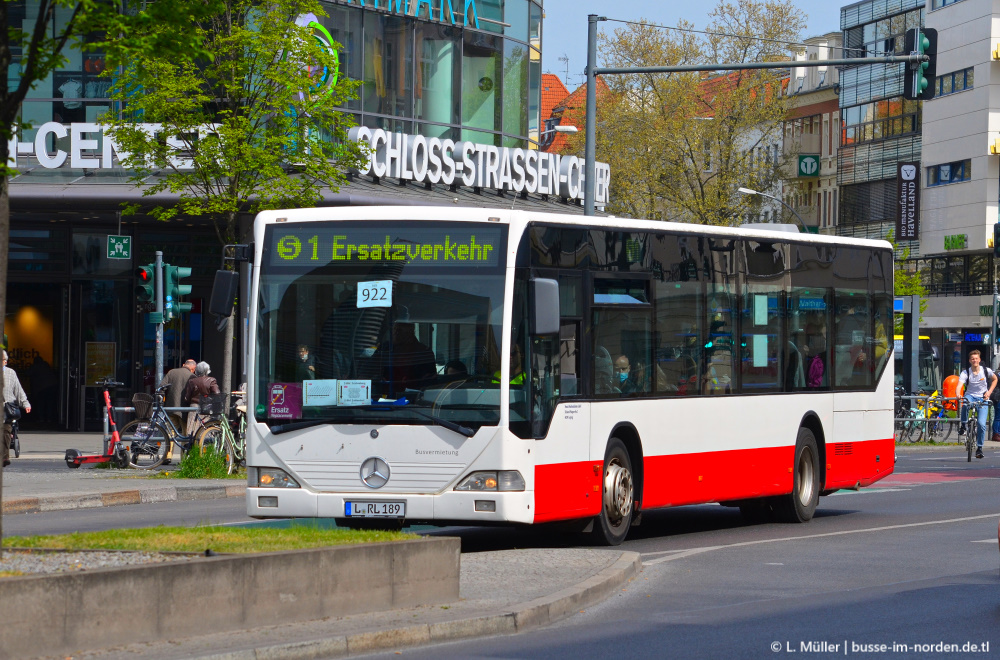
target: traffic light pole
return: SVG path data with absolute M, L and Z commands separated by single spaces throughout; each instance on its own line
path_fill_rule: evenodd
M 154 388 L 159 386 L 164 376 L 163 353 L 163 337 L 164 331 L 163 324 L 164 302 L 164 273 L 162 257 L 162 251 L 155 251 L 155 302 L 159 320 L 156 324 L 154 357 L 155 363 L 155 377 Z
M 649 73 L 706 72 L 741 70 L 776 69 L 833 66 L 855 66 L 865 64 L 885 64 L 903 62 L 914 65 L 931 60 L 930 55 L 914 52 L 908 55 L 838 59 L 769 62 L 729 63 L 716 63 L 688 65 L 635 67 L 597 67 L 597 23 L 609 19 L 591 13 L 588 17 L 588 39 L 585 144 L 584 215 L 593 216 L 595 211 L 596 143 L 596 76 L 601 75 L 611 75 Z

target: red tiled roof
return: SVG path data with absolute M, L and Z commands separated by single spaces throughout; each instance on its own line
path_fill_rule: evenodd
M 541 98 L 540 115 L 543 121 L 551 117 L 553 109 L 563 101 L 569 94 L 568 90 L 557 75 L 543 72 L 541 82 Z
M 585 83 L 566 96 L 547 113 L 544 112 L 544 100 L 543 104 L 543 130 L 548 130 L 544 120 L 551 118 L 557 118 L 561 119 L 555 125 L 574 125 L 582 131 L 585 127 L 587 87 Z M 561 153 L 568 149 L 568 140 L 567 135 L 557 133 L 550 144 L 542 150 L 553 153 Z M 598 103 L 602 94 L 608 91 L 608 85 L 599 77 L 597 83 Z M 543 81 L 547 74 L 543 74 Z

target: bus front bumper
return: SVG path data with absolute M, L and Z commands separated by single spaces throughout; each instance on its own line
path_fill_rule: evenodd
M 466 521 L 471 524 L 507 522 L 516 523 L 532 523 L 534 516 L 534 496 L 532 491 L 506 492 L 465 492 L 451 491 L 436 494 L 386 493 L 367 492 L 352 494 L 315 492 L 302 488 L 271 488 L 247 487 L 246 496 L 248 516 L 256 518 L 347 518 L 347 502 L 405 504 L 405 519 L 422 522 L 445 521 Z

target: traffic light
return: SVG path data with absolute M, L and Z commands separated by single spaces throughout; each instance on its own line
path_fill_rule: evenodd
M 909 54 L 915 53 L 928 56 L 926 61 L 910 65 L 904 76 L 904 97 L 913 100 L 927 100 L 933 98 L 935 91 L 937 36 L 936 30 L 929 28 L 912 28 L 905 33 L 905 52 Z
M 180 297 L 190 295 L 192 291 L 192 286 L 187 284 L 181 284 L 180 280 L 191 276 L 193 270 L 188 267 L 181 267 L 164 264 L 165 282 L 164 292 L 165 298 L 164 314 L 165 320 L 169 320 L 175 315 L 185 312 L 190 312 L 193 308 L 193 303 L 182 301 Z
M 135 288 L 135 294 L 139 303 L 148 303 L 155 302 L 155 267 L 153 264 L 137 267 L 135 273 L 137 280 L 137 284 Z

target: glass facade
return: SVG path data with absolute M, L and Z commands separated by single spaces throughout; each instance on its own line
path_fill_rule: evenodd
M 837 222 L 837 233 L 841 235 L 883 239 L 894 227 L 897 162 L 920 161 L 921 102 L 903 99 L 903 89 L 905 65 L 901 64 L 872 64 L 846 68 L 840 74 L 841 145 L 837 155 L 837 178 L 841 201 Z M 905 31 L 923 25 L 925 0 L 867 0 L 841 8 L 841 28 L 844 32 L 845 58 L 903 54 Z M 899 247 L 910 247 L 915 256 L 919 250 L 917 241 L 901 241 Z
M 328 16 L 320 20 L 340 46 L 339 57 L 342 75 L 363 82 L 358 98 L 344 103 L 359 125 L 391 129 L 419 135 L 465 139 L 502 146 L 535 148 L 538 138 L 540 105 L 542 6 L 532 0 L 476 0 L 469 9 L 469 26 L 464 25 L 460 7 L 455 3 L 449 16 L 448 3 L 418 2 L 415 17 L 344 2 L 323 2 Z M 102 54 L 71 47 L 66 49 L 66 62 L 32 90 L 22 107 L 21 122 L 35 127 L 20 131 L 19 141 L 32 141 L 41 124 L 94 122 L 112 106 L 108 98 L 110 80 L 100 76 L 106 66 Z M 6 4 L 11 25 L 32 26 L 39 6 L 35 0 L 14 0 Z M 69 140 L 49 133 L 45 143 L 50 154 L 65 147 Z M 9 83 L 17 84 L 21 55 L 17 50 L 7 72 Z M 59 7 L 56 11 L 55 32 L 69 10 Z M 69 167 L 43 172 L 50 181 Z M 102 171 L 100 177 L 122 178 Z

